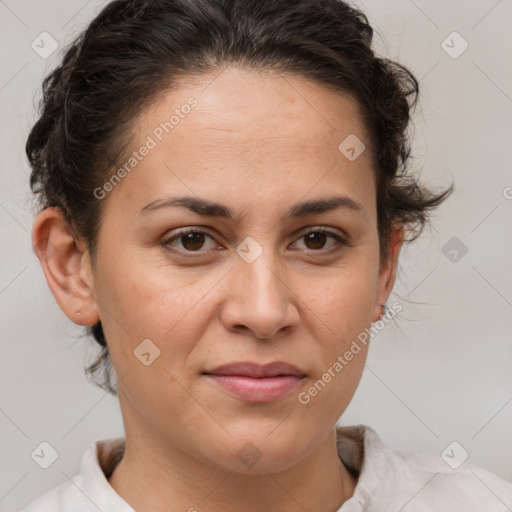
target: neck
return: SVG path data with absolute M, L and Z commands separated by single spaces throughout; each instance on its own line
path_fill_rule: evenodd
M 262 510 L 295 511 L 313 510 L 323 512 L 336 510 L 353 495 L 357 481 L 348 471 L 339 458 L 336 448 L 336 433 L 334 428 L 317 449 L 296 465 L 284 471 L 274 473 L 246 474 L 230 472 L 203 460 L 198 459 L 172 446 L 162 448 L 161 443 L 152 444 L 150 436 L 131 435 L 127 429 L 125 455 L 109 478 L 109 484 L 134 510 L 151 510 L 155 512 L 173 511 L 204 512 L 258 512 Z

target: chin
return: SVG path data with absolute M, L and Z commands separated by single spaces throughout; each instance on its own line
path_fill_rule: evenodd
M 301 460 L 301 452 L 306 448 L 300 438 L 294 442 L 295 435 L 283 431 L 280 436 L 272 434 L 268 435 L 271 429 L 259 429 L 259 435 L 250 435 L 236 434 L 223 446 L 216 444 L 215 454 L 211 452 L 207 455 L 213 463 L 228 471 L 241 474 L 256 474 L 276 473 L 287 470 Z

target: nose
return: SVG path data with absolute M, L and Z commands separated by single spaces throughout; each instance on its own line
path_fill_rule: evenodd
M 221 318 L 225 327 L 232 332 L 250 331 L 253 336 L 260 339 L 270 339 L 279 333 L 292 330 L 299 322 L 299 313 L 296 307 L 296 297 L 283 272 L 279 272 L 279 267 L 274 258 L 265 256 L 265 251 L 256 260 L 250 263 L 239 257 L 236 258 L 234 269 L 229 274 L 229 281 L 227 285 L 227 298 L 222 309 Z

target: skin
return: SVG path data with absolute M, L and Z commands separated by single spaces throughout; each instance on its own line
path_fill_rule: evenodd
M 177 89 L 167 92 L 139 118 L 133 128 L 133 150 L 139 148 L 154 129 L 193 95 L 199 104 L 102 200 L 101 228 L 94 262 L 83 240 L 74 239 L 57 208 L 44 209 L 35 219 L 32 236 L 49 286 L 64 313 L 78 325 L 91 325 L 101 319 L 118 382 L 119 396 L 126 434 L 126 453 L 108 482 L 136 510 L 178 510 L 223 511 L 299 510 L 332 511 L 353 495 L 356 482 L 337 455 L 335 424 L 353 397 L 361 377 L 367 354 L 366 346 L 306 405 L 300 403 L 297 395 L 311 387 L 363 331 L 382 316 L 382 305 L 393 288 L 401 237 L 391 239 L 389 259 L 381 259 L 378 240 L 375 177 L 368 138 L 356 101 L 301 77 L 250 71 L 229 67 L 220 73 L 183 80 Z M 223 391 L 201 372 L 234 361 L 270 362 L 278 360 L 292 363 L 306 374 L 297 389 L 282 399 L 265 403 L 248 402 Z M 148 203 L 170 196 L 192 196 L 219 202 L 235 210 L 236 220 L 201 216 L 183 207 L 160 208 L 142 216 L 137 212 Z M 361 211 L 343 208 L 296 218 L 281 218 L 296 202 L 345 195 L 361 205 Z M 347 159 L 337 148 L 349 134 L 356 134 L 368 147 L 354 162 Z M 134 356 L 134 349 L 147 338 L 160 349 L 160 355 L 147 367 Z M 264 251 L 250 264 L 238 255 L 236 247 L 250 235 Z M 208 232 L 201 245 L 179 237 L 163 245 L 181 227 L 200 227 Z M 350 242 L 348 246 L 338 245 L 330 235 L 312 242 L 303 236 L 309 228 L 326 228 Z M 262 456 L 253 467 L 246 467 L 236 455 L 248 443 L 255 445 Z

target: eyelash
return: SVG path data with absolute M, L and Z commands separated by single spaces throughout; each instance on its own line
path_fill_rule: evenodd
M 199 250 L 195 251 L 182 249 L 171 248 L 170 243 L 184 235 L 191 233 L 208 235 L 207 236 L 214 239 L 213 235 L 206 231 L 199 228 L 184 228 L 177 231 L 173 236 L 162 241 L 161 246 L 175 253 L 183 254 L 187 255 L 204 253 L 209 251 Z M 349 243 L 336 233 L 324 228 L 311 228 L 296 239 L 299 240 L 312 233 L 322 233 L 331 237 L 336 241 L 335 246 L 327 249 L 309 249 L 308 251 L 315 253 L 328 253 L 336 252 L 346 247 L 349 247 Z

